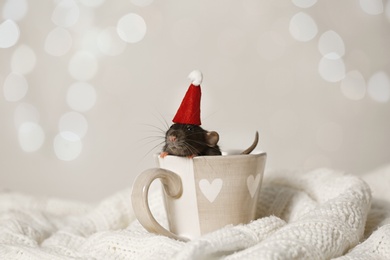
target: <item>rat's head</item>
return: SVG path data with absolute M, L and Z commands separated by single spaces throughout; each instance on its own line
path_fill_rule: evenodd
M 214 132 L 209 132 L 197 125 L 185 124 L 174 124 L 167 130 L 165 138 L 166 144 L 165 149 L 171 154 L 179 156 L 187 156 L 198 155 L 202 154 L 205 150 L 211 147 L 215 147 L 218 143 L 219 137 L 218 133 Z

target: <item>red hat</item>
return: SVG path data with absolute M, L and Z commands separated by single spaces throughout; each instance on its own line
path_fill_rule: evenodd
M 202 74 L 199 70 L 194 70 L 188 76 L 191 81 L 191 85 L 190 85 L 174 118 L 173 117 L 173 122 L 176 123 L 184 124 L 201 125 L 200 113 L 200 109 L 201 91 L 200 85 L 202 81 Z

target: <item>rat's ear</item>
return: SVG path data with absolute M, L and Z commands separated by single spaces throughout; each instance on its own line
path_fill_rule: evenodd
M 219 140 L 219 135 L 218 133 L 214 131 L 209 131 L 211 132 L 207 132 L 205 137 L 207 145 L 210 147 L 212 147 L 216 146 Z

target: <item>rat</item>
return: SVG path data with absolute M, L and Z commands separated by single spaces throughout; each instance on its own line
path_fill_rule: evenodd
M 197 125 L 175 123 L 167 131 L 165 135 L 165 144 L 160 155 L 163 158 L 168 155 L 173 155 L 191 158 L 197 156 L 218 155 L 222 155 L 220 148 L 217 144 L 219 140 L 219 134 L 214 131 L 208 131 Z M 252 152 L 257 145 L 258 141 L 258 132 L 256 132 L 255 139 L 251 146 L 242 152 L 241 154 L 248 154 Z
M 220 155 L 222 154 L 218 145 L 219 137 L 218 133 L 214 131 L 206 131 L 201 127 L 197 125 L 176 123 L 172 125 L 168 130 L 165 135 L 165 143 L 162 152 L 159 156 L 163 158 L 167 155 L 173 155 L 187 157 L 191 158 L 195 156 L 208 155 Z

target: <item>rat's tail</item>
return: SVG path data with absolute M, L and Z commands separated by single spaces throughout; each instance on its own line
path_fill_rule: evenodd
M 250 154 L 256 147 L 258 143 L 259 137 L 258 131 L 256 131 L 255 138 L 255 139 L 251 146 L 242 152 L 241 154 Z

